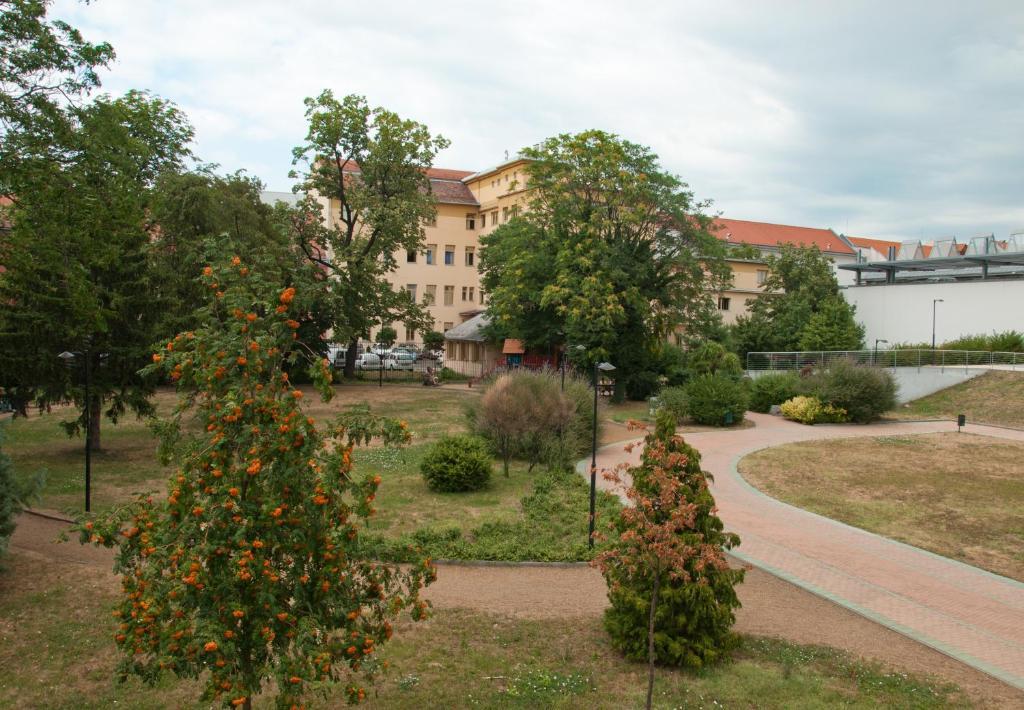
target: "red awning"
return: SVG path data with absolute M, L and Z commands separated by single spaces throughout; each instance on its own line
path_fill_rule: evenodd
M 516 339 L 506 339 L 504 342 L 502 353 L 506 355 L 513 354 L 525 354 L 525 349 L 521 341 Z

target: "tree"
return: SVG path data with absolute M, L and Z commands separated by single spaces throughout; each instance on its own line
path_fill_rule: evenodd
M 738 318 L 734 331 L 741 357 L 756 351 L 792 351 L 802 349 L 801 342 L 806 328 L 819 311 L 826 311 L 815 322 L 810 342 L 832 345 L 829 349 L 856 349 L 861 347 L 863 334 L 857 326 L 847 327 L 854 320 L 854 309 L 842 299 L 830 260 L 815 247 L 798 247 L 788 244 L 782 246 L 780 254 L 769 256 L 767 262 L 769 272 L 764 284 L 764 293 L 752 303 L 749 314 Z M 851 344 L 856 347 L 837 347 Z M 829 340 L 838 335 L 838 340 Z
M 386 276 L 397 267 L 395 253 L 425 249 L 423 225 L 435 219 L 436 209 L 426 172 L 438 152 L 449 145 L 445 138 L 431 135 L 427 127 L 382 108 L 371 109 L 363 97 L 353 95 L 337 100 L 329 90 L 305 101 L 309 130 L 304 144 L 294 149 L 294 164 L 306 166 L 304 172 L 292 171 L 292 176 L 302 178 L 298 187 L 307 193 L 293 224 L 294 238 L 307 257 L 327 271 L 336 282 L 338 296 L 332 317 L 336 340 L 349 340 L 344 376 L 353 377 L 358 337 L 367 337 L 375 324 L 401 321 L 420 332 L 428 328 L 433 319 L 404 290 L 394 291 Z M 323 209 L 313 196 L 321 196 L 329 201 L 325 225 Z
M 5 177 L 16 198 L 11 213 L 12 229 L 0 248 L 0 261 L 7 269 L 0 277 L 0 301 L 14 305 L 0 312 L 0 377 L 20 415 L 32 399 L 42 406 L 69 400 L 84 408 L 83 374 L 66 369 L 56 354 L 66 350 L 88 353 L 93 379 L 91 414 L 94 447 L 100 448 L 99 427 L 101 406 L 114 422 L 129 408 L 141 414 L 152 411 L 148 398 L 154 383 L 139 375 L 167 304 L 155 297 L 147 253 L 155 228 L 151 221 L 154 185 L 161 174 L 181 170 L 193 132 L 183 115 L 170 102 L 133 91 L 118 99 L 102 97 L 85 106 L 67 108 L 67 130 L 55 136 L 33 135 L 21 142 L 18 168 Z M 78 430 L 83 420 L 65 423 L 71 433 Z
M 14 531 L 17 517 L 21 514 L 26 506 L 38 493 L 42 485 L 42 477 L 38 476 L 27 484 L 21 484 L 15 479 L 13 467 L 10 457 L 5 454 L 2 449 L 3 437 L 3 430 L 0 428 L 0 557 L 6 552 L 9 541 Z
M 397 339 L 397 332 L 392 326 L 382 326 L 377 333 L 375 339 L 378 344 L 386 348 L 390 348 Z
M 330 283 L 321 269 L 310 262 L 291 240 L 289 230 L 294 213 L 283 203 L 271 208 L 260 200 L 261 182 L 240 172 L 224 176 L 216 175 L 210 167 L 201 167 L 191 172 L 164 174 L 157 182 L 151 211 L 153 220 L 158 226 L 151 241 L 149 251 L 155 291 L 165 305 L 158 329 L 162 336 L 187 330 L 194 321 L 196 311 L 204 305 L 207 297 L 199 279 L 203 267 L 218 253 L 246 254 L 247 267 L 283 288 L 293 285 L 314 296 L 307 312 L 293 314 L 300 324 L 297 331 L 301 344 L 320 354 L 326 354 L 327 347 L 322 335 L 330 328 L 333 292 Z
M 423 336 L 423 348 L 428 351 L 437 350 L 442 350 L 444 347 L 445 339 L 443 333 L 431 330 L 424 333 Z
M 565 344 L 584 346 L 585 352 L 570 348 L 569 355 L 585 366 L 606 358 L 618 367 L 616 383 L 620 395 L 634 378 L 646 378 L 658 342 L 680 327 L 688 331 L 699 331 L 718 317 L 712 297 L 730 279 L 722 244 L 708 232 L 712 220 L 703 213 L 708 203 L 697 203 L 683 182 L 662 170 L 655 155 L 648 149 L 601 131 L 592 130 L 573 135 L 563 134 L 522 152 L 531 161 L 527 168 L 531 198 L 529 210 L 481 239 L 482 286 L 489 296 L 488 310 L 494 327 L 535 347 Z
M 628 470 L 633 482 L 626 494 L 633 505 L 624 508 L 613 528 L 615 535 L 609 547 L 594 559 L 608 581 L 610 606 L 604 617 L 613 645 L 632 659 L 648 661 L 647 707 L 651 708 L 655 662 L 698 668 L 718 660 L 738 642 L 731 630 L 735 610 L 740 604 L 733 586 L 743 580 L 744 570 L 730 568 L 723 551 L 739 545 L 738 536 L 724 531 L 707 484 L 709 474 L 701 470 L 699 453 L 674 434 L 676 419 L 663 409 L 658 415 L 656 431 L 646 437 L 641 464 Z
M 263 279 L 237 256 L 204 269 L 208 305 L 197 314 L 197 328 L 169 339 L 153 357 L 151 368 L 178 382 L 179 404 L 171 419 L 160 423 L 161 455 L 175 464 L 166 499 L 149 496 L 79 527 L 81 540 L 118 548 L 114 570 L 122 575 L 123 596 L 118 611 L 117 643 L 124 656 L 119 670 L 155 684 L 165 673 L 205 680 L 204 700 L 250 708 L 253 699 L 273 680 L 278 707 L 290 707 L 311 691 L 342 685 L 350 702 L 366 696 L 358 677 L 372 677 L 381 667 L 376 651 L 392 636 L 392 622 L 404 608 L 420 619 L 428 609 L 418 592 L 436 576 L 428 561 L 404 571 L 358 557 L 359 522 L 373 515 L 380 476 L 353 471 L 353 447 L 377 438 L 387 446 L 409 441 L 405 423 L 377 418 L 364 409 L 353 410 L 322 430 L 299 406 L 304 392 L 294 388 L 284 365 L 302 362 L 308 354 L 294 339 L 295 315 L 309 308 L 308 294 Z M 324 398 L 330 397 L 330 367 L 325 359 L 313 358 L 309 368 Z
M 826 299 L 820 306 L 818 311 L 811 316 L 801 332 L 799 350 L 857 350 L 863 348 L 865 328 L 855 321 L 855 306 L 849 304 L 839 295 Z

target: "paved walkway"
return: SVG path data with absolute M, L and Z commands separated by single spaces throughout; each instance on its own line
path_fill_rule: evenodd
M 855 425 L 805 426 L 767 415 L 750 414 L 757 427 L 747 429 L 686 434 L 684 438 L 701 452 L 705 469 L 714 475 L 713 491 L 727 529 L 738 533 L 743 541 L 736 556 L 998 678 L 1024 690 L 1024 584 L 839 523 L 770 498 L 746 483 L 735 469 L 739 459 L 755 450 L 797 441 L 877 435 L 926 433 L 956 430 L 955 424 L 943 422 Z M 606 446 L 598 454 L 599 470 L 623 461 L 639 460 L 640 447 L 627 454 L 620 443 Z M 965 432 L 1024 441 L 1024 432 L 968 424 Z M 613 485 L 599 478 L 601 486 L 611 491 Z

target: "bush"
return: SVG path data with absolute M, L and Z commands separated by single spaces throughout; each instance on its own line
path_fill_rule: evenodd
M 431 490 L 442 492 L 462 492 L 480 490 L 488 484 L 492 468 L 492 460 L 487 444 L 477 437 L 465 436 L 446 436 L 437 441 L 425 455 L 419 468 Z
M 799 394 L 801 390 L 801 384 L 799 376 L 795 373 L 782 373 L 780 374 L 768 374 L 760 376 L 753 380 L 750 388 L 751 394 L 750 409 L 756 412 L 767 413 L 773 405 L 780 405 L 784 402 Z
M 837 361 L 826 370 L 815 374 L 806 379 L 806 393 L 818 398 L 821 402 L 845 410 L 851 422 L 864 423 L 877 419 L 880 415 L 896 407 L 896 382 L 889 371 L 876 368 L 855 365 L 846 361 Z
M 3 435 L 3 429 L 0 427 L 0 556 L 5 553 L 11 536 L 14 532 L 16 519 L 25 508 L 38 494 L 42 486 L 42 477 L 38 476 L 26 485 L 21 485 L 15 480 L 11 459 L 2 451 Z
M 941 344 L 941 349 L 952 350 L 963 350 L 1009 352 L 1024 352 L 1024 334 L 1011 330 L 999 333 L 994 332 L 990 335 L 979 334 L 975 335 L 965 335 L 953 340 Z
M 690 417 L 697 423 L 718 426 L 724 426 L 729 417 L 734 424 L 742 421 L 749 399 L 744 383 L 720 373 L 703 375 L 691 380 L 685 390 L 688 403 L 687 409 Z
M 686 389 L 683 387 L 665 387 L 659 395 L 660 403 L 660 407 L 671 413 L 675 417 L 677 421 L 682 421 L 687 415 L 687 401 Z
M 477 404 L 469 409 L 470 429 L 490 443 L 502 460 L 506 477 L 510 460 L 515 457 L 527 461 L 531 470 L 539 463 L 562 467 L 568 465 L 572 456 L 584 452 L 592 434 L 593 390 L 585 381 L 571 377 L 566 378 L 563 392 L 559 373 L 520 370 L 498 377 L 490 383 Z
M 635 372 L 629 373 L 623 377 L 623 386 L 626 398 L 636 401 L 642 401 L 657 393 L 660 383 L 660 378 L 658 373 L 650 370 L 643 370 Z
M 690 352 L 688 358 L 688 369 L 692 377 L 709 374 L 720 374 L 728 376 L 734 379 L 739 379 L 743 372 L 742 364 L 738 356 L 726 350 L 720 343 L 708 341 Z
M 782 415 L 787 419 L 810 425 L 821 423 L 840 423 L 848 420 L 847 413 L 843 409 L 824 404 L 816 397 L 804 396 L 796 396 L 782 403 L 781 408 Z

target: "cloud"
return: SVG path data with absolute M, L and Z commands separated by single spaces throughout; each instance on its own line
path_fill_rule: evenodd
M 230 170 L 247 168 L 276 189 L 289 188 L 290 151 L 305 136 L 302 99 L 329 87 L 338 95 L 356 93 L 424 123 L 453 141 L 437 164 L 475 170 L 500 162 L 505 155 L 556 133 L 599 127 L 652 147 L 666 165 L 727 215 L 895 238 L 1003 233 L 1024 223 L 1024 6 L 1017 2 L 935 3 L 689 2 L 522 2 L 488 7 L 473 3 L 341 2 L 238 0 L 157 2 L 104 0 L 88 4 L 57 0 L 52 14 L 68 19 L 91 39 L 111 41 L 119 59 L 103 77 L 106 91 L 147 88 L 181 105 L 197 126 L 197 154 Z

